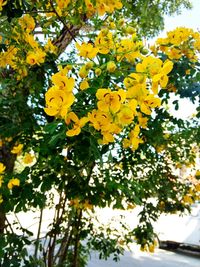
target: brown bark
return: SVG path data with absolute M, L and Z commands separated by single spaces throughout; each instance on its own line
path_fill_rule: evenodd
M 54 40 L 53 43 L 58 49 L 58 55 L 65 51 L 66 47 L 71 43 L 71 41 L 75 39 L 75 38 L 78 34 L 82 26 L 80 25 L 71 25 L 67 28 L 64 26 L 60 33 L 59 37 Z

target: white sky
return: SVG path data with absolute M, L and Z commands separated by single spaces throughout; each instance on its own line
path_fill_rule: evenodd
M 193 28 L 195 30 L 200 30 L 200 0 L 192 0 L 193 8 L 192 10 L 183 10 L 181 15 L 175 15 L 172 17 L 166 17 L 165 22 L 165 32 L 171 30 L 172 30 L 176 27 L 180 26 L 184 26 L 189 28 Z

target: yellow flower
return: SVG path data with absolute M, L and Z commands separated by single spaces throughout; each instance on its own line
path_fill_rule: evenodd
M 125 91 L 121 89 L 117 91 L 111 91 L 111 89 L 109 89 L 101 88 L 100 90 L 99 88 L 96 94 L 97 99 L 99 100 L 97 104 L 98 108 L 102 111 L 108 112 L 110 111 L 114 113 L 118 112 L 121 106 L 121 104 L 125 101 L 126 97 L 126 93 Z
M 129 39 L 122 39 L 117 45 L 117 59 L 118 61 L 122 61 L 125 57 L 129 62 L 134 62 L 135 59 L 141 56 L 140 52 L 140 48 L 143 46 L 142 42 L 134 42 L 133 40 Z
M 166 55 L 171 59 L 180 59 L 182 57 L 181 50 L 178 48 L 173 47 L 171 48 L 166 51 Z
M 117 120 L 120 125 L 127 125 L 131 123 L 133 121 L 134 117 L 135 114 L 131 108 L 127 106 L 123 106 L 117 114 Z
M 58 49 L 55 45 L 53 45 L 51 40 L 49 39 L 48 38 L 47 44 L 44 46 L 45 52 L 50 52 L 48 53 L 56 54 Z
M 139 137 L 140 131 L 139 125 L 136 125 L 133 130 L 132 129 L 129 135 L 129 139 L 124 139 L 123 143 L 123 147 L 126 148 L 130 147 L 134 152 L 139 146 L 139 144 L 145 142 Z
M 86 79 L 84 80 L 80 83 L 80 90 L 87 90 L 85 89 L 89 88 L 89 84 L 87 80 Z
M 93 209 L 93 205 L 91 204 L 89 200 L 85 200 L 83 203 L 83 207 L 84 209 L 88 209 L 92 210 Z
M 1 12 L 3 8 L 2 7 L 7 4 L 7 0 L 0 0 L 0 10 Z
M 67 8 L 70 2 L 70 0 L 56 0 L 56 3 L 59 8 L 59 9 L 63 9 Z
M 59 89 L 64 90 L 68 92 L 72 92 L 73 89 L 75 84 L 75 80 L 71 77 L 69 78 L 63 75 L 59 72 L 55 74 L 52 77 L 52 81 Z
M 74 95 L 70 92 L 67 92 L 63 90 L 60 90 L 57 86 L 53 86 L 46 92 L 45 97 L 47 107 L 43 110 L 50 116 L 60 116 L 64 118 L 65 118 L 66 115 L 69 108 L 73 103 L 75 99 Z
M 165 88 L 166 87 L 168 82 L 168 78 L 167 74 L 170 73 L 173 68 L 173 62 L 171 61 L 165 61 L 159 73 L 153 76 L 152 82 L 153 81 L 155 83 L 159 82 L 162 88 Z
M 4 164 L 0 162 L 0 174 L 3 174 L 6 168 Z
M 69 202 L 70 206 L 74 206 L 76 208 L 81 208 L 80 200 L 77 198 L 70 200 L 70 204 Z
M 103 71 L 99 68 L 95 69 L 95 74 L 98 76 L 100 76 L 102 72 Z
M 25 14 L 22 18 L 19 19 L 19 23 L 24 31 L 25 29 L 27 33 L 28 32 L 29 32 L 34 30 L 35 26 L 35 22 L 33 18 L 33 16 L 32 18 L 29 14 Z
M 32 163 L 35 157 L 29 153 L 26 153 L 23 159 L 23 161 L 25 164 L 29 164 Z
M 103 29 L 96 38 L 95 41 L 95 47 L 98 48 L 99 53 L 103 54 L 107 54 L 111 51 L 110 50 L 114 48 L 114 44 L 113 37 L 111 32 L 105 29 Z
M 20 154 L 23 148 L 23 144 L 19 144 L 19 145 L 14 146 L 12 150 L 11 151 L 12 154 Z
M 140 105 L 140 108 L 142 112 L 148 115 L 152 114 L 151 113 L 151 109 L 154 108 L 159 107 L 161 105 L 161 101 L 160 99 L 155 97 L 155 96 L 151 94 L 149 95 L 148 95 Z
M 108 131 L 102 131 L 101 133 L 103 137 L 102 141 L 100 138 L 98 141 L 98 143 L 103 145 L 104 144 L 108 144 L 114 142 L 114 138 L 113 133 L 111 133 Z
M 110 114 L 99 110 L 93 110 L 92 112 L 88 114 L 88 118 L 90 122 L 91 122 L 94 128 L 99 131 L 99 130 L 104 131 L 109 131 L 112 125 L 112 118 Z
M 141 113 L 140 114 L 139 112 L 138 117 L 139 126 L 143 128 L 147 128 L 148 117 L 147 119 L 147 117 L 143 117 Z
M 183 198 L 183 202 L 187 204 L 193 204 L 194 202 L 194 201 L 191 196 L 187 195 L 186 194 Z
M 113 61 L 109 61 L 107 64 L 107 71 L 111 73 L 115 71 L 117 67 L 115 63 Z
M 24 35 L 24 39 L 32 48 L 32 49 L 36 50 L 34 49 L 38 49 L 39 44 L 34 38 L 34 36 L 28 33 L 25 33 Z
M 86 117 L 81 118 L 80 120 L 74 112 L 70 112 L 67 117 L 66 122 L 67 126 L 68 125 L 72 122 L 73 122 L 73 128 L 67 131 L 66 134 L 66 135 L 71 137 L 72 136 L 79 135 L 81 131 L 81 128 L 87 123 L 89 119 Z
M 140 73 L 146 73 L 150 78 L 159 73 L 161 70 L 163 63 L 161 59 L 153 57 L 154 56 L 147 56 L 149 57 L 144 57 L 142 62 L 137 64 L 136 67 L 136 71 Z
M 31 65 L 36 65 L 34 64 L 40 65 L 38 64 L 44 63 L 45 58 L 46 54 L 45 52 L 40 49 L 38 49 L 34 51 L 29 51 L 26 58 L 26 62 Z
M 88 17 L 92 16 L 95 12 L 95 9 L 93 5 L 90 0 L 85 0 L 85 3 L 87 11 L 87 15 Z
M 80 68 L 79 72 L 79 76 L 82 78 L 86 78 L 89 72 L 89 70 L 85 68 L 87 67 L 84 65 Z
M 199 183 L 195 185 L 195 190 L 198 192 L 200 192 L 200 181 Z
M 94 47 L 91 43 L 82 43 L 80 46 L 77 42 L 76 45 L 76 47 L 79 51 L 79 56 L 81 56 L 85 58 L 93 59 L 97 54 L 98 53 L 98 49 Z
M 17 178 L 11 178 L 13 179 L 9 179 L 11 180 L 9 181 L 7 186 L 9 190 L 10 188 L 10 190 L 15 186 L 19 186 L 20 184 L 20 180 Z

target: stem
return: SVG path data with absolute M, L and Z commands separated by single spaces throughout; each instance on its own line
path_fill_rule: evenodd
M 65 28 L 70 35 L 73 41 L 74 40 L 76 43 L 76 40 L 73 34 L 70 30 L 67 24 L 66 23 L 58 13 L 55 8 L 53 4 L 53 2 L 54 1 L 50 0 L 50 4 L 53 10 L 53 11 L 61 22 L 62 22 Z
M 80 238 L 80 227 L 82 215 L 82 210 L 80 210 L 78 215 L 78 219 L 76 227 L 76 234 L 74 248 L 74 255 L 73 260 L 72 267 L 78 267 L 78 250 Z
M 38 228 L 37 237 L 35 243 L 35 248 L 34 257 L 37 258 L 38 250 L 39 246 L 39 242 L 41 229 L 42 220 L 43 214 L 43 209 L 41 209 L 40 212 L 40 216 Z

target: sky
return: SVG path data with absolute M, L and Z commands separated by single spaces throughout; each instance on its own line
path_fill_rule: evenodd
M 193 8 L 192 10 L 186 10 L 184 9 L 181 14 L 182 15 L 175 15 L 170 17 L 166 17 L 165 20 L 165 30 L 164 32 L 171 30 L 172 30 L 176 27 L 181 26 L 192 28 L 195 30 L 200 30 L 200 0 L 192 0 Z
M 184 9 L 181 13 L 181 15 L 176 15 L 169 17 L 165 16 L 165 30 L 158 37 L 162 37 L 166 36 L 166 32 L 170 31 L 178 27 L 182 26 L 186 27 L 191 28 L 196 31 L 200 31 L 200 0 L 192 0 L 193 7 L 192 10 L 186 10 Z M 195 113 L 196 109 L 196 106 L 186 99 L 181 99 L 181 104 L 178 111 L 175 111 L 171 104 L 170 106 L 171 106 L 170 110 L 172 110 L 173 114 L 180 118 L 186 118 L 190 116 Z M 175 99 L 174 97 L 171 102 Z

